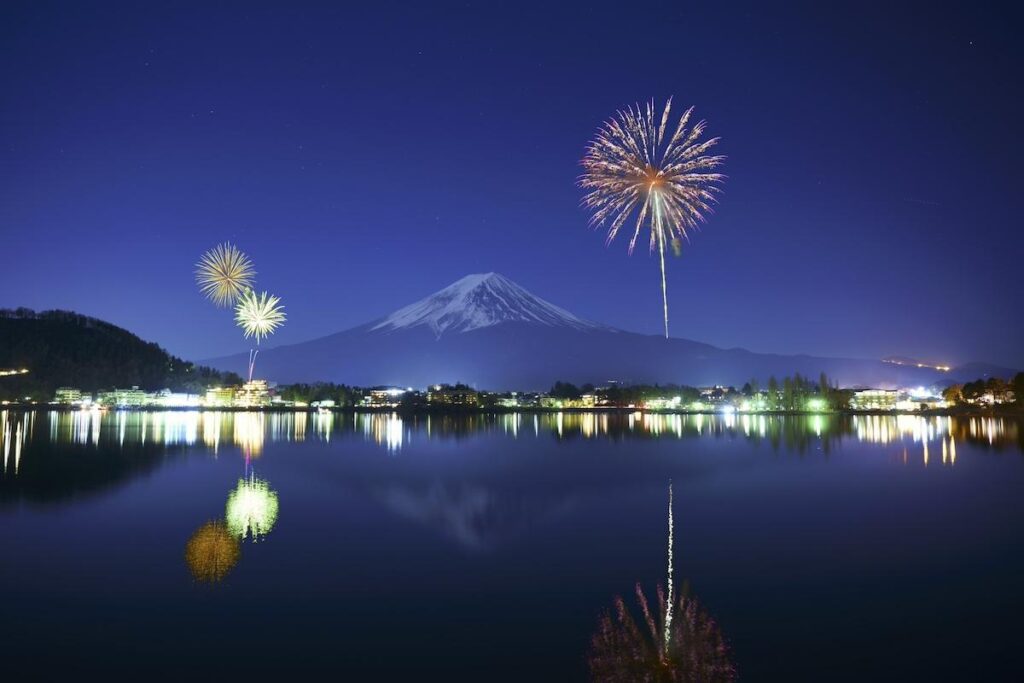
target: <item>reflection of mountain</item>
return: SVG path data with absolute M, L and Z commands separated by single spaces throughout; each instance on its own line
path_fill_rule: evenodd
M 476 482 L 446 481 L 435 479 L 429 482 L 391 483 L 371 489 L 370 493 L 390 510 L 398 515 L 437 530 L 467 548 L 480 549 L 495 545 L 499 540 L 512 537 L 569 505 L 571 500 L 567 497 L 546 495 L 536 492 L 519 491 L 487 486 Z

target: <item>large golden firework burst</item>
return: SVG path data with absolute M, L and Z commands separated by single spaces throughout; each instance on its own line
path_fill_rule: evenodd
M 716 185 L 726 177 L 714 171 L 724 162 L 724 157 L 706 154 L 720 139 L 701 140 L 705 127 L 704 120 L 689 127 L 693 107 L 684 112 L 671 135 L 667 136 L 672 101 L 670 97 L 659 117 L 653 100 L 643 106 L 639 104 L 622 111 L 603 125 L 587 148 L 581 163 L 584 169 L 578 184 L 587 191 L 582 201 L 583 206 L 592 211 L 591 226 L 608 225 L 608 243 L 612 241 L 623 226 L 635 215 L 636 220 L 629 246 L 631 254 L 646 222 L 650 230 L 650 250 L 658 249 L 661 265 L 665 336 L 668 337 L 668 312 L 664 257 L 666 242 L 674 244 L 688 237 L 688 230 L 695 229 L 715 202 Z
M 209 298 L 218 306 L 230 306 L 251 287 L 256 273 L 253 265 L 249 258 L 231 243 L 226 242 L 215 247 L 204 254 L 196 265 L 196 280 L 202 293 Z
M 273 296 L 264 291 L 258 295 L 254 290 L 248 289 L 241 296 L 235 308 L 235 319 L 238 326 L 242 328 L 245 338 L 254 337 L 258 345 L 262 338 L 266 338 L 285 322 L 286 318 L 279 297 Z

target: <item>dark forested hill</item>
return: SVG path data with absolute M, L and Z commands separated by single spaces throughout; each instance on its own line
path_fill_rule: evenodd
M 237 375 L 220 372 L 188 362 L 170 355 L 155 343 L 146 342 L 128 331 L 103 321 L 66 311 L 35 312 L 29 309 L 20 308 L 15 310 L 0 310 L 0 369 L 29 369 L 27 374 L 0 377 L 0 399 L 31 397 L 46 400 L 52 399 L 54 389 L 60 386 L 71 386 L 87 391 L 136 385 L 150 391 L 168 388 L 177 391 L 200 392 L 208 383 L 241 382 Z

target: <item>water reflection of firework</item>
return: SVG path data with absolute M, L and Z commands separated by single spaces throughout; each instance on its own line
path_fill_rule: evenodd
M 616 598 L 614 610 L 601 616 L 597 632 L 592 639 L 589 663 L 593 681 L 624 681 L 730 683 L 736 680 L 736 670 L 729 657 L 729 651 L 718 625 L 695 599 L 683 593 L 675 604 L 675 618 L 670 638 L 666 641 L 639 583 L 635 591 L 644 622 L 639 626 L 621 596 Z M 664 616 L 666 603 L 659 586 L 658 599 Z
M 270 489 L 268 483 L 255 477 L 255 475 L 250 475 L 246 478 L 240 479 L 236 487 L 229 495 L 226 507 L 226 518 L 229 531 L 236 537 L 244 539 L 251 536 L 254 541 L 271 532 L 278 515 L 278 494 Z
M 230 533 L 223 521 L 211 521 L 200 527 L 187 542 L 185 552 L 185 560 L 193 576 L 198 581 L 212 583 L 222 581 L 238 562 L 240 555 L 240 544 L 238 539 Z
M 614 613 L 606 612 L 600 619 L 597 633 L 593 636 L 589 662 L 593 679 L 597 681 L 634 681 L 704 683 L 729 683 L 737 678 L 735 668 L 730 660 L 728 648 L 716 623 L 689 594 L 685 585 L 677 600 L 674 587 L 674 536 L 673 491 L 670 481 L 668 492 L 667 596 L 658 585 L 657 592 L 659 615 L 652 614 L 648 600 L 639 583 L 634 588 L 646 629 L 638 625 L 622 597 L 616 597 Z

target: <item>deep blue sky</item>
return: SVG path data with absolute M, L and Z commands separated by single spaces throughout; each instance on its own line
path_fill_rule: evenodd
M 230 238 L 256 260 L 260 287 L 282 295 L 290 320 L 273 342 L 302 341 L 374 319 L 472 272 L 497 271 L 576 314 L 635 331 L 659 334 L 661 307 L 657 259 L 588 230 L 575 182 L 584 145 L 610 113 L 637 100 L 675 95 L 677 104 L 694 104 L 727 155 L 728 180 L 717 211 L 668 270 L 673 335 L 762 351 L 870 357 L 898 354 L 954 362 L 984 360 L 1024 367 L 1022 169 L 1019 17 L 966 4 L 956 11 L 862 2 L 843 8 L 820 2 L 801 7 L 677 2 L 664 4 L 460 3 L 360 3 L 354 7 L 253 3 L 160 7 L 153 3 L 4 3 L 0 12 L 0 306 L 70 309 L 108 319 L 189 358 L 201 358 L 246 348 L 227 314 L 202 300 L 193 286 L 192 266 L 203 250 Z

